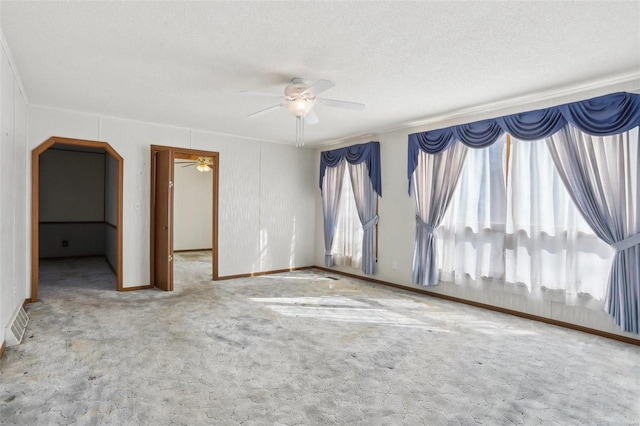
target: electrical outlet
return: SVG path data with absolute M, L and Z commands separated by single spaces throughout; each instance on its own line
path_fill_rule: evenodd
M 62 243 L 62 247 L 66 247 L 65 248 L 69 246 L 69 244 L 68 240 L 63 240 Z
M 392 268 L 393 270 L 397 270 L 398 268 L 397 261 L 393 261 L 392 264 Z

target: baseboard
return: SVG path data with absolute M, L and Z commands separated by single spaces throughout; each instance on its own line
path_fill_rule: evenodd
M 0 357 L 1 359 L 4 354 L 6 347 L 6 341 L 3 341 L 2 345 L 0 347 Z
M 214 277 L 214 281 L 228 280 L 230 279 L 245 278 L 266 275 L 281 273 L 311 269 L 316 268 L 313 266 L 306 266 L 302 267 L 299 267 L 268 271 L 248 273 L 244 274 L 232 275 Z
M 117 290 L 122 292 L 133 291 L 142 290 L 154 288 L 154 286 L 152 285 L 141 285 L 143 286 L 127 287 Z
M 340 271 L 324 267 L 315 266 L 315 268 L 329 272 L 346 276 L 411 292 L 455 302 L 481 308 L 535 321 L 541 322 L 598 336 L 607 338 L 633 345 L 640 346 L 640 340 L 578 325 L 522 312 L 461 298 L 442 294 L 423 289 L 408 286 L 380 280 Z

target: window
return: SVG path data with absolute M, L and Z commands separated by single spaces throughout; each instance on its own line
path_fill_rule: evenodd
M 349 172 L 349 167 L 345 167 L 340 198 L 338 204 L 337 222 L 332 250 L 332 254 L 336 265 L 360 268 L 362 263 L 362 245 L 364 232 L 359 218 L 355 201 L 354 193 Z
M 504 250 L 506 215 L 506 136 L 485 149 L 469 149 L 458 184 L 448 209 L 438 230 L 438 249 L 442 281 L 458 281 L 466 277 L 476 280 L 484 278 L 504 279 L 505 270 L 504 263 Z
M 598 238 L 582 217 L 569 195 L 554 164 L 545 140 L 523 141 L 512 138 L 507 206 L 506 277 L 507 282 L 524 285 L 531 291 L 541 290 L 557 292 L 575 296 L 587 293 L 599 301 L 604 298 L 613 252 L 609 246 Z
M 594 299 L 604 299 L 612 253 L 611 248 L 597 237 L 581 216 L 567 192 L 555 167 L 545 141 L 522 141 L 504 135 L 500 140 L 486 148 L 469 150 L 462 174 L 450 206 L 438 231 L 441 276 L 444 281 L 457 281 L 486 279 L 503 281 L 549 297 L 571 297 L 588 294 Z
M 372 275 L 376 272 L 377 238 L 377 202 L 381 192 L 380 148 L 378 142 L 370 142 L 321 152 L 319 181 L 322 194 L 325 251 L 324 262 L 325 267 L 333 266 L 337 260 L 338 264 L 355 266 L 360 264 L 363 274 Z
M 582 101 L 418 133 L 410 134 L 408 142 L 408 175 L 416 202 L 416 232 L 412 273 L 414 284 L 436 285 L 440 277 L 436 227 L 440 227 L 455 194 L 469 147 L 485 148 L 496 142 L 504 133 L 518 135 L 528 142 L 507 139 L 505 236 L 503 240 L 504 251 L 496 250 L 501 256 L 488 255 L 484 245 L 478 254 L 489 259 L 488 277 L 499 275 L 501 261 L 505 263 L 503 283 L 510 282 L 519 288 L 546 295 L 564 295 L 566 302 L 574 301 L 595 308 L 597 299 L 622 330 L 638 333 L 640 329 L 638 310 L 640 299 L 636 286 L 640 280 L 640 214 L 637 203 L 640 199 L 638 141 L 639 95 L 621 92 Z M 458 279 L 457 272 L 472 274 L 464 267 L 447 269 Z M 482 170 L 478 170 L 478 179 L 483 181 Z M 481 245 L 474 241 L 473 249 L 478 250 Z M 601 266 L 609 263 L 609 273 Z M 490 170 L 491 176 L 502 169 Z M 466 230 L 469 226 L 463 222 L 461 226 Z

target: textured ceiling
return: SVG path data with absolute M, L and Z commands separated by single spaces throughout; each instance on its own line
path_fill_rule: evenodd
M 249 121 L 245 116 L 274 104 L 279 100 L 239 95 L 242 89 L 280 94 L 292 77 L 332 80 L 337 86 L 322 94 L 329 98 L 366 103 L 364 113 L 317 105 L 319 124 L 305 127 L 307 145 L 393 128 L 466 108 L 632 75 L 640 76 L 640 1 L 633 1 L 427 2 L 0 2 L 2 29 L 22 79 L 30 104 L 34 104 L 160 123 L 258 139 L 294 143 L 295 120 L 285 108 Z

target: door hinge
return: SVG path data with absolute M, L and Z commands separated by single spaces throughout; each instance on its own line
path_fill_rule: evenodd
M 168 261 L 171 262 L 172 262 L 173 258 L 170 254 L 168 257 Z
M 169 188 L 173 188 L 174 184 L 173 181 L 169 181 Z

